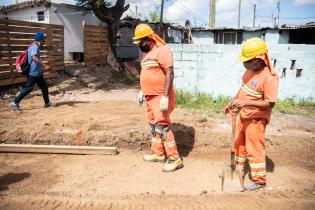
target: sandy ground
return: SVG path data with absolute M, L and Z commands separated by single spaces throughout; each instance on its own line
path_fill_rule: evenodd
M 68 80 L 59 86 L 67 90 L 61 94 L 55 91 L 55 86 L 51 88 L 53 100 L 59 104 L 56 108 L 42 109 L 42 99 L 36 92 L 20 104 L 25 108 L 21 111 L 14 111 L 8 108 L 9 99 L 0 101 L 0 143 L 62 144 L 75 145 L 77 132 L 83 131 L 83 145 L 118 146 L 119 154 L 114 156 L 25 154 L 5 153 L 0 154 L 0 209 L 268 209 L 315 209 L 315 116 L 306 117 L 293 115 L 275 114 L 266 134 L 267 148 L 268 185 L 265 189 L 257 192 L 231 193 L 221 192 L 218 174 L 221 168 L 229 163 L 229 148 L 231 132 L 230 119 L 223 116 L 213 117 L 196 115 L 181 109 L 175 109 L 173 116 L 173 129 L 180 152 L 184 158 L 184 168 L 173 173 L 162 173 L 162 163 L 144 163 L 141 157 L 149 151 L 149 131 L 145 122 L 143 107 L 137 107 L 133 101 L 137 92 L 137 87 L 107 90 L 91 90 L 83 87 L 72 89 L 64 83 L 75 84 Z

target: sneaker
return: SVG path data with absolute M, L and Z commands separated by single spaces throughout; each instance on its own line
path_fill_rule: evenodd
M 176 170 L 184 167 L 182 158 L 180 157 L 177 158 L 172 160 L 173 159 L 168 159 L 168 160 L 167 164 L 163 166 L 162 171 L 165 172 L 172 172 Z
M 164 163 L 166 160 L 165 155 L 161 155 L 154 154 L 150 155 L 145 155 L 143 156 L 143 160 L 149 162 L 160 162 Z
M 252 191 L 260 189 L 266 187 L 266 184 L 259 184 L 252 181 L 251 181 L 246 185 L 246 189 Z
M 58 105 L 55 103 L 49 102 L 45 104 L 44 107 L 45 108 L 51 107 L 55 107 Z
M 11 102 L 10 105 L 11 108 L 16 109 L 20 109 L 20 108 L 19 104 L 15 103 L 16 102 Z

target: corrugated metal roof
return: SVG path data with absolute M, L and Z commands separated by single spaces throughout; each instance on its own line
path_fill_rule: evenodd
M 60 5 L 70 7 L 74 7 L 78 9 L 83 9 L 80 7 L 75 5 L 63 3 L 58 3 L 53 0 L 50 1 L 46 0 L 30 0 L 28 1 L 24 1 L 19 3 L 13 4 L 6 6 L 1 6 L 0 8 L 0 12 L 4 12 L 18 10 L 27 8 L 31 7 L 40 6 L 44 5 L 45 7 L 49 7 L 52 5 Z
M 311 22 L 307 23 L 303 25 L 289 24 L 285 24 L 281 26 L 281 29 L 302 29 L 315 28 L 315 22 Z
M 19 3 L 13 4 L 6 6 L 1 6 L 0 8 L 0 12 L 4 12 L 9 11 L 22 9 L 32 7 L 38 6 L 42 6 L 44 4 L 52 4 L 46 0 L 31 0 L 29 1 L 24 1 Z
M 199 28 L 192 28 L 192 31 L 196 32 L 201 31 L 213 31 L 211 32 L 220 31 L 247 31 L 251 32 L 265 30 L 289 30 L 302 29 L 306 29 L 315 28 L 315 22 L 310 22 L 303 25 L 287 24 L 285 24 L 280 27 L 254 27 L 256 28 L 250 27 L 245 27 L 240 29 L 234 28 L 222 27 L 213 29 Z

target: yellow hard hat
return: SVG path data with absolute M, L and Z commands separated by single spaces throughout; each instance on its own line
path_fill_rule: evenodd
M 246 42 L 245 41 L 242 47 L 242 52 L 240 56 L 240 60 L 243 62 L 249 61 L 250 60 L 261 54 L 265 53 L 268 51 L 267 44 L 260 38 L 256 37 L 248 39 Z
M 141 24 L 137 25 L 137 26 L 135 30 L 135 37 L 134 35 L 133 40 L 137 40 L 148 36 L 154 33 L 154 32 L 150 26 L 146 24 Z

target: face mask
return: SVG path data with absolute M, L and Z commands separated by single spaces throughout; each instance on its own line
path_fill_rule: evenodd
M 249 70 L 253 70 L 257 68 L 256 64 L 253 62 L 244 62 L 243 64 L 246 69 Z
M 143 45 L 145 44 L 141 41 L 139 44 L 139 47 L 142 52 L 146 53 L 150 51 L 151 49 L 149 45 L 147 44 Z
M 265 66 L 261 63 L 261 60 L 257 59 L 258 60 L 253 59 L 255 60 L 251 60 L 243 63 L 244 67 L 248 70 L 259 70 L 263 67 Z

